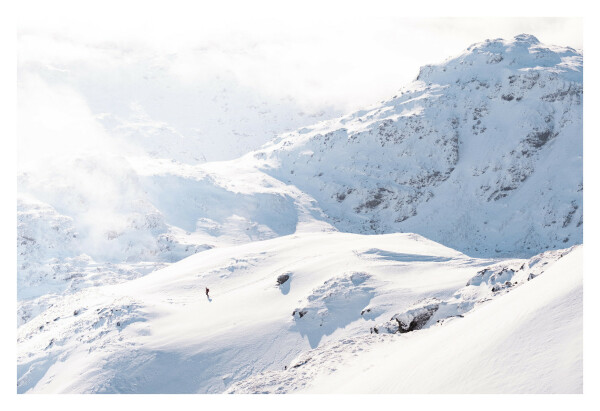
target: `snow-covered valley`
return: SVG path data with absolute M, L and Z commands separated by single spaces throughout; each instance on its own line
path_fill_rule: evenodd
M 416 80 L 385 101 L 354 113 L 288 132 L 235 160 L 203 162 L 192 141 L 178 147 L 170 134 L 151 133 L 145 150 L 123 153 L 77 153 L 39 167 L 22 167 L 18 176 L 17 237 L 17 392 L 22 393 L 237 393 L 345 392 L 378 393 L 488 392 L 569 393 L 582 391 L 583 142 L 582 137 L 583 57 L 578 49 L 543 45 L 533 36 L 521 35 L 509 40 L 490 40 L 470 46 L 463 54 L 436 65 L 423 67 Z

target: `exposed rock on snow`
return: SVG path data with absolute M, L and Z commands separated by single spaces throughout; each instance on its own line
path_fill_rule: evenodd
M 525 262 L 518 262 L 509 264 L 501 263 L 484 268 L 468 281 L 466 286 L 458 290 L 449 298 L 443 301 L 436 298 L 427 298 L 412 305 L 408 310 L 393 316 L 391 320 L 373 327 L 371 332 L 382 333 L 404 333 L 428 327 L 455 317 L 460 317 L 477 306 L 509 291 L 542 274 L 548 265 L 553 263 L 572 251 L 573 247 L 569 249 L 549 251 L 536 256 Z
M 277 277 L 277 284 L 280 285 L 284 284 L 290 277 L 290 275 L 288 274 L 282 274 Z

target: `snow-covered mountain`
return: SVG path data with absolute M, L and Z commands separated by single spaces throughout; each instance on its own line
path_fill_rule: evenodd
M 26 168 L 18 175 L 18 392 L 224 392 L 359 391 L 412 392 L 581 392 L 581 258 L 583 221 L 582 198 L 582 53 L 574 49 L 542 45 L 534 36 L 521 35 L 509 40 L 490 40 L 470 46 L 462 55 L 421 69 L 418 78 L 391 99 L 352 114 L 287 133 L 236 160 L 203 163 L 178 143 L 177 130 L 142 113 L 128 125 L 105 115 L 104 125 L 117 139 L 150 140 L 148 152 L 82 153 L 58 159 L 42 168 Z M 414 368 L 414 358 L 431 355 L 418 349 L 451 340 L 436 358 L 451 357 L 452 370 L 428 382 L 425 377 L 436 368 L 433 359 L 417 376 L 383 383 L 394 366 Z M 501 341 L 522 341 L 506 349 L 519 360 L 520 379 L 491 384 L 495 366 L 503 356 Z M 377 367 L 396 350 L 410 350 L 413 360 L 399 359 L 378 377 L 362 371 Z M 459 336 L 468 332 L 488 351 L 469 351 Z M 359 366 L 366 379 L 353 380 L 353 357 L 368 352 Z M 560 348 L 565 348 L 561 367 L 547 369 Z M 492 343 L 486 324 L 501 321 Z M 205 285 L 212 289 L 209 300 L 203 294 Z M 514 370 L 512 361 L 500 373 Z M 466 375 L 474 366 L 480 374 Z M 332 388 L 339 375 L 343 384 Z
M 334 226 L 343 231 L 363 233 L 415 232 L 472 255 L 489 256 L 498 255 L 529 256 L 547 249 L 554 249 L 582 242 L 582 177 L 582 55 L 575 49 L 546 46 L 530 35 L 520 35 L 511 40 L 491 40 L 472 45 L 461 55 L 437 65 L 423 67 L 415 81 L 389 100 L 352 114 L 288 134 L 252 155 L 261 161 L 263 170 L 281 180 L 293 184 L 315 198 Z

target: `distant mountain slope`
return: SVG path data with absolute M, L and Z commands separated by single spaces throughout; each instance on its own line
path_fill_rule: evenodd
M 546 249 L 554 249 L 582 242 L 582 54 L 574 49 L 541 45 L 534 36 L 520 35 L 511 40 L 489 40 L 471 46 L 461 55 L 438 65 L 423 67 L 416 81 L 404 88 L 392 99 L 356 113 L 287 134 L 252 154 L 265 172 L 304 191 L 314 197 L 333 225 L 343 231 L 364 233 L 415 232 L 472 255 L 509 255 L 529 256 Z

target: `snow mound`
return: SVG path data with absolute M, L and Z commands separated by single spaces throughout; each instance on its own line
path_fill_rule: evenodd
M 331 334 L 335 330 L 359 319 L 363 308 L 368 305 L 374 294 L 374 288 L 369 286 L 370 274 L 357 272 L 332 278 L 324 282 L 324 284 L 314 290 L 306 299 L 306 303 L 300 308 L 295 308 L 292 314 L 296 325 L 301 334 L 308 337 L 311 347 L 317 347 L 323 335 Z

